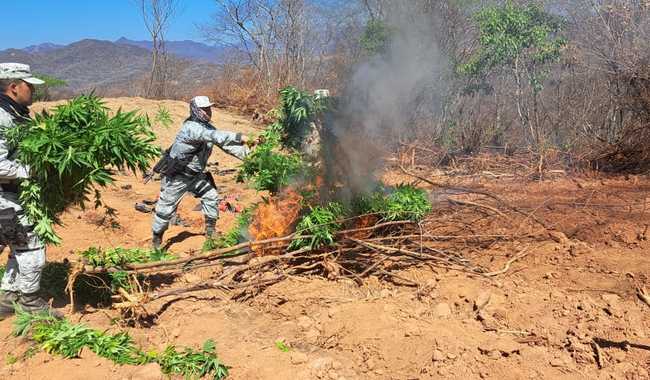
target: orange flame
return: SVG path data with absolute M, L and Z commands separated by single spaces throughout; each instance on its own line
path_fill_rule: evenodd
M 353 225 L 353 229 L 362 229 L 368 227 L 374 226 L 379 221 L 379 217 L 375 215 L 365 215 L 360 217 L 355 220 Z M 364 239 L 369 238 L 372 234 L 372 230 L 363 230 L 361 231 L 356 231 L 345 234 L 346 237 L 357 239 Z
M 292 189 L 288 189 L 276 198 L 274 198 L 256 208 L 249 228 L 249 232 L 253 241 L 269 239 L 286 236 L 293 232 L 293 229 L 302 208 L 301 202 L 303 198 L 299 193 Z M 253 251 L 260 256 L 266 255 L 281 254 L 280 248 L 287 243 L 280 242 L 276 244 L 262 246 L 256 245 L 252 246 Z

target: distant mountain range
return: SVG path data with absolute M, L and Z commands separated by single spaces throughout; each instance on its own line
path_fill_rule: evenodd
M 167 41 L 165 44 L 168 52 L 179 57 L 200 61 L 217 64 L 223 63 L 227 48 L 222 46 L 211 46 L 201 43 L 189 40 L 183 41 Z M 127 39 L 123 37 L 115 41 L 116 44 L 130 45 L 152 50 L 153 43 L 150 41 L 136 41 Z
M 179 57 L 216 64 L 223 63 L 227 48 L 224 46 L 212 46 L 199 42 L 188 40 L 182 41 L 166 41 L 166 47 L 168 52 Z M 33 45 L 20 49 L 30 53 L 44 53 L 65 47 L 67 45 L 62 45 L 50 43 L 41 43 L 43 44 Z M 122 37 L 113 42 L 122 45 L 130 45 L 140 47 L 151 51 L 153 44 L 151 41 L 142 40 L 138 41 L 128 39 L 124 37 Z
M 64 45 L 60 45 L 51 43 L 41 43 L 43 44 L 33 45 L 21 49 L 29 53 L 43 53 L 60 48 L 64 47 Z
M 114 42 L 89 39 L 82 40 L 65 46 L 48 43 L 30 46 L 23 49 L 9 49 L 0 51 L 0 62 L 19 62 L 31 65 L 33 71 L 65 80 L 68 85 L 64 88 L 56 90 L 55 97 L 66 97 L 93 90 L 100 96 L 133 96 L 142 95 L 143 84 L 151 68 L 151 42 L 143 41 L 133 41 L 122 38 Z M 225 49 L 213 47 L 192 41 L 168 41 L 168 48 L 172 54 L 171 65 L 171 79 L 169 85 L 175 99 L 190 96 L 197 90 L 211 88 L 220 70 L 215 63 L 224 57 Z

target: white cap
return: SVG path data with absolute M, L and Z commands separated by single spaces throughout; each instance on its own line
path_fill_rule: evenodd
M 325 98 L 330 96 L 330 93 L 328 89 L 318 89 L 314 91 L 314 94 L 317 99 L 321 98 Z
M 0 79 L 20 79 L 28 83 L 35 85 L 39 85 L 45 83 L 44 81 L 38 78 L 34 77 L 31 73 L 30 66 L 25 64 L 15 63 L 0 63 Z
M 206 108 L 214 106 L 214 105 L 207 96 L 197 96 L 192 99 L 192 100 L 196 105 L 197 106 L 201 108 Z

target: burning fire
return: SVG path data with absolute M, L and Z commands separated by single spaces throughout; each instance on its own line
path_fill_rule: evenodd
M 303 198 L 300 194 L 293 189 L 289 188 L 277 197 L 269 200 L 268 202 L 262 204 L 256 209 L 249 227 L 249 233 L 253 241 L 269 239 L 286 236 L 292 233 L 302 208 L 301 202 Z M 254 246 L 252 248 L 255 253 L 261 256 L 266 255 L 280 254 L 279 249 L 287 244 L 285 242 L 281 242 L 276 245 Z
M 356 229 L 362 229 L 368 227 L 374 226 L 379 221 L 379 217 L 376 215 L 365 215 L 360 217 L 355 220 L 353 228 Z M 365 231 L 359 231 L 351 232 L 344 235 L 347 237 L 358 239 L 366 239 L 372 235 L 372 230 L 367 230 Z

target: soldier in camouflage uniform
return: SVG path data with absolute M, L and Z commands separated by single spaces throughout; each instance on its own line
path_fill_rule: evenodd
M 247 139 L 239 133 L 218 130 L 210 124 L 213 103 L 206 96 L 197 96 L 190 101 L 190 116 L 185 121 L 174 142 L 162 160 L 167 160 L 162 171 L 163 175 L 159 199 L 156 205 L 152 229 L 153 234 L 152 245 L 156 249 L 160 247 L 163 235 L 183 196 L 188 192 L 201 199 L 202 211 L 205 217 L 206 235 L 209 239 L 214 233 L 216 221 L 218 217 L 218 194 L 210 173 L 204 172 L 214 144 L 226 152 L 240 159 L 244 158 L 249 151 L 246 145 Z
M 28 65 L 13 63 L 0 63 L 0 246 L 0 252 L 5 245 L 10 247 L 9 258 L 1 284 L 2 293 L 0 297 L 0 320 L 14 314 L 14 304 L 18 304 L 27 312 L 49 311 L 52 316 L 62 317 L 61 313 L 50 308 L 48 304 L 39 294 L 41 274 L 45 263 L 45 245 L 34 232 L 33 228 L 18 200 L 19 180 L 29 178 L 29 168 L 15 160 L 16 152 L 11 150 L 4 137 L 4 131 L 29 120 L 29 112 L 35 85 L 43 84 L 43 81 L 32 76 Z

